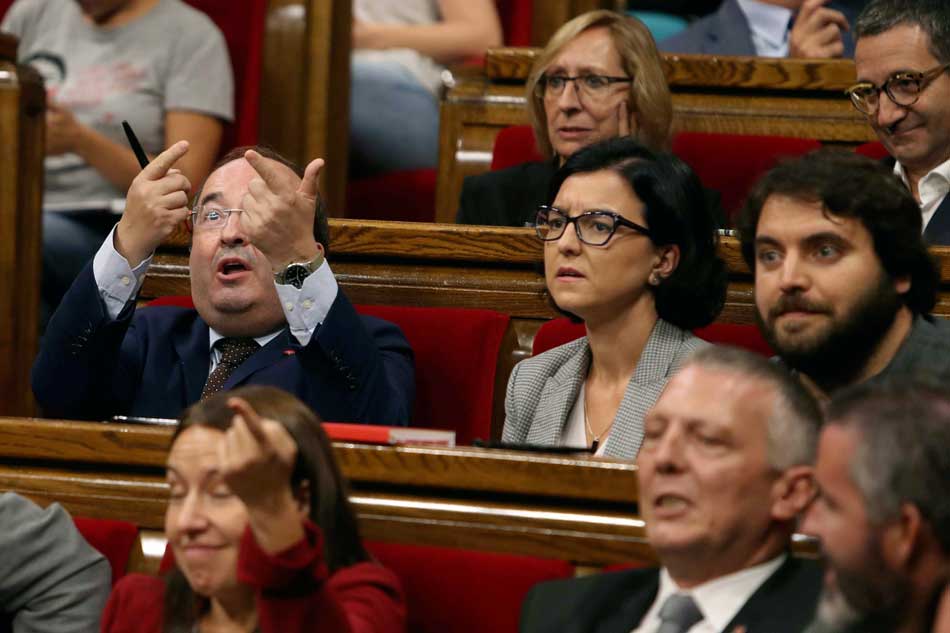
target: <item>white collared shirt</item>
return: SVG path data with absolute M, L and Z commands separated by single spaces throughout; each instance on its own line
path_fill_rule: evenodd
M 789 26 L 792 20 L 793 12 L 787 8 L 754 0 L 737 0 L 739 7 L 745 15 L 750 27 L 750 34 L 755 49 L 758 56 L 783 58 L 788 56 L 789 50 Z
M 328 263 L 324 260 L 320 267 L 307 277 L 300 289 L 288 284 L 274 284 L 290 331 L 300 345 L 306 346 L 317 328 L 326 318 L 338 292 L 338 285 Z M 93 261 L 93 274 L 110 319 L 116 319 L 129 302 L 134 300 L 143 283 L 152 259 L 151 255 L 133 270 L 129 263 L 114 247 L 115 226 L 97 252 Z M 212 362 L 209 373 L 216 365 L 221 353 L 212 346 L 222 336 L 212 330 L 209 334 L 209 345 L 212 351 Z M 279 331 L 255 339 L 262 347 L 277 335 Z
M 689 629 L 686 633 L 719 633 L 723 631 L 749 599 L 768 578 L 786 561 L 787 554 L 783 554 L 764 563 L 709 581 L 689 590 L 680 589 L 665 568 L 661 569 L 657 597 L 639 625 L 631 633 L 656 633 L 661 623 L 659 616 L 659 612 L 667 598 L 677 593 L 683 593 L 692 596 L 704 618 Z
M 933 217 L 937 209 L 950 191 L 950 159 L 934 168 L 919 181 L 918 186 L 922 216 L 922 227 L 924 230 Z M 900 162 L 895 162 L 894 173 L 902 179 L 906 186 L 910 186 L 906 171 Z

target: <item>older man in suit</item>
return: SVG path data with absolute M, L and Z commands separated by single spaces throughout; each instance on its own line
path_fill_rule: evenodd
M 925 240 L 930 244 L 950 245 L 950 148 L 950 4 L 944 0 L 874 0 L 860 15 L 855 26 L 856 45 L 855 62 L 858 82 L 848 90 L 854 106 L 868 117 L 869 123 L 890 155 L 889 164 L 908 187 L 921 207 Z
M 793 558 L 787 551 L 797 518 L 813 497 L 811 471 L 820 420 L 817 404 L 802 386 L 778 366 L 738 348 L 708 347 L 696 353 L 672 379 L 645 421 L 645 436 L 638 460 L 640 471 L 640 510 L 646 522 L 647 536 L 658 555 L 663 568 L 618 572 L 545 583 L 532 590 L 522 607 L 522 633 L 722 633 L 799 633 L 812 616 L 822 572 L 816 563 Z
M 123 217 L 72 286 L 51 321 L 33 372 L 33 391 L 47 414 L 72 418 L 106 419 L 115 414 L 151 417 L 176 417 L 183 408 L 211 393 L 245 384 L 267 384 L 293 392 L 327 420 L 399 425 L 407 423 L 413 394 L 412 352 L 398 328 L 384 321 L 359 316 L 338 286 L 324 255 L 329 241 L 326 217 L 316 187 L 322 160 L 310 162 L 302 179 L 287 160 L 262 148 L 235 151 L 225 157 L 201 187 L 193 210 L 187 207 L 190 182 L 172 166 L 188 151 L 187 143 L 179 142 L 155 158 L 132 183 Z M 193 226 L 189 268 L 194 308 L 158 307 L 136 310 L 135 299 L 158 245 L 189 216 Z
M 850 25 L 865 0 L 724 0 L 716 12 L 696 21 L 685 30 L 661 41 L 658 46 L 663 52 L 693 54 L 812 58 L 851 57 L 854 53 L 854 44 L 850 34 Z

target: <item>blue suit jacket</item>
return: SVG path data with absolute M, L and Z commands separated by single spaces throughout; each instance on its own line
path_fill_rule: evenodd
M 749 56 L 756 56 L 749 23 L 736 0 L 724 0 L 719 9 L 715 12 L 694 22 L 685 30 L 661 41 L 658 45 L 661 51 L 670 53 Z M 854 0 L 834 0 L 826 6 L 843 12 L 852 27 L 863 2 Z M 854 53 L 854 41 L 850 30 L 842 34 L 845 47 L 844 58 L 852 58 Z
M 51 320 L 32 372 L 33 390 L 46 415 L 65 418 L 105 420 L 117 415 L 176 418 L 186 406 L 198 401 L 210 368 L 209 328 L 195 310 L 175 307 L 126 308 L 117 320 L 110 319 L 98 292 L 90 262 L 77 278 Z M 235 370 L 223 387 L 228 389 L 247 384 L 273 385 L 294 394 L 314 409 L 324 420 L 397 425 L 408 424 L 414 392 L 414 368 L 411 348 L 398 327 L 386 321 L 358 315 L 341 290 L 326 317 L 306 347 L 300 345 L 287 328 Z

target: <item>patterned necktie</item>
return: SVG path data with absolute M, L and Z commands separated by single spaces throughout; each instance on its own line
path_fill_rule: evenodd
M 221 354 L 219 362 L 209 376 L 201 396 L 202 400 L 219 391 L 236 368 L 243 363 L 261 347 L 255 340 L 248 338 L 221 338 L 215 344 Z
M 702 614 L 691 596 L 681 593 L 677 593 L 666 599 L 659 613 L 661 624 L 657 633 L 685 633 L 698 622 L 704 619 Z

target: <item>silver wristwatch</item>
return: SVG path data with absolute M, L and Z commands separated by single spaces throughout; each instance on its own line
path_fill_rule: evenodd
M 291 285 L 296 288 L 300 289 L 307 277 L 320 267 L 324 258 L 322 251 L 313 260 L 304 262 L 294 262 L 289 264 L 282 270 L 274 273 L 274 278 L 276 283 L 282 285 Z

